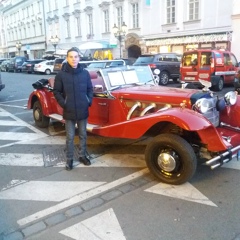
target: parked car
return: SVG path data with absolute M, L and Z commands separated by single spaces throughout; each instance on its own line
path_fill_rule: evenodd
M 2 83 L 1 72 L 0 73 L 0 91 L 5 88 L 5 84 Z
M 114 67 L 125 66 L 127 65 L 125 60 L 121 59 L 117 60 L 98 60 L 88 61 L 87 71 L 88 70 L 95 70 L 105 68 L 110 68 Z
M 5 60 L 1 63 L 0 70 L 4 72 L 8 72 L 9 65 L 10 61 L 10 59 L 6 59 L 8 60 Z
M 33 60 L 28 60 L 22 64 L 22 72 L 32 73 L 34 72 L 34 68 L 35 64 L 40 63 L 47 60 L 42 59 L 35 59 Z
M 6 60 L 6 58 L 0 58 L 0 67 L 1 67 L 2 62 Z
M 173 79 L 174 82 L 177 82 L 179 78 L 180 72 L 180 66 L 182 54 L 172 53 L 159 53 L 157 54 L 147 54 L 139 56 L 133 65 L 138 66 L 144 66 L 149 65 L 153 72 L 157 69 L 158 69 L 159 81 L 159 85 L 166 85 L 168 84 L 170 79 Z
M 41 62 L 42 63 L 35 64 L 34 68 L 34 72 L 39 73 L 45 73 L 47 75 L 51 74 L 52 72 L 53 74 L 54 60 L 48 60 Z
M 221 98 L 215 93 L 206 88 L 201 90 L 195 89 L 180 89 L 157 85 L 155 79 L 149 66 L 125 66 L 127 67 L 109 68 L 102 69 L 90 73 L 94 89 L 94 96 L 88 119 L 87 130 L 93 134 L 115 138 L 138 139 L 144 136 L 151 137 L 145 149 L 145 159 L 150 172 L 162 182 L 173 184 L 181 184 L 191 179 L 196 171 L 198 159 L 202 161 L 212 169 L 216 168 L 229 161 L 238 155 L 240 147 L 240 98 L 235 91 L 230 91 Z M 52 91 L 54 82 L 54 78 L 40 80 L 32 85 L 37 88 L 30 94 L 27 107 L 32 110 L 35 123 L 38 127 L 48 127 L 50 118 L 65 122 L 62 116 L 63 110 L 56 101 Z
M 10 71 L 15 72 L 21 72 L 22 68 L 21 70 L 22 65 L 26 60 L 27 62 L 27 58 L 26 57 L 18 56 L 17 57 L 11 58 L 9 64 L 8 69 L 9 73 Z
M 225 84 L 229 83 L 233 84 L 235 79 L 236 72 L 240 69 L 239 64 L 234 54 L 228 51 L 215 50 L 211 49 L 197 49 L 195 50 L 187 51 L 183 54 L 181 66 L 180 70 L 181 74 L 180 79 L 185 82 L 189 82 L 193 83 L 197 85 L 201 85 L 199 79 L 205 80 L 211 83 L 213 89 L 217 91 L 221 91 Z
M 53 73 L 57 74 L 61 69 L 63 61 L 66 59 L 64 58 L 56 58 L 54 61 Z

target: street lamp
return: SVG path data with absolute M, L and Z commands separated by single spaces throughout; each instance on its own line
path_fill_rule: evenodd
M 50 40 L 49 40 L 52 44 L 54 46 L 55 52 L 56 54 L 56 48 L 60 40 L 57 35 L 55 37 L 51 36 Z
M 16 48 L 18 49 L 19 55 L 20 57 L 20 49 L 21 51 L 22 43 L 20 42 L 16 42 Z
M 117 27 L 115 23 L 112 29 L 113 32 L 115 37 L 117 38 L 120 44 L 120 59 L 122 56 L 122 51 L 121 47 L 122 41 L 124 38 L 126 34 L 127 30 L 127 25 L 125 23 L 124 21 L 121 26 L 122 27 Z

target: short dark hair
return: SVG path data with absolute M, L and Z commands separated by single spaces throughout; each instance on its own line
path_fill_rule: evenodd
M 74 51 L 78 53 L 78 54 L 80 58 L 80 51 L 77 47 L 73 47 L 71 48 L 67 51 L 67 55 L 68 57 L 68 53 Z

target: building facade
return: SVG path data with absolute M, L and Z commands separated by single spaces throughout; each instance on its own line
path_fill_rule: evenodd
M 44 54 L 53 53 L 65 56 L 67 49 L 73 46 L 79 47 L 83 55 L 90 55 L 98 59 L 123 57 L 127 58 L 137 58 L 140 54 L 162 52 L 175 52 L 182 53 L 188 49 L 201 48 L 208 48 L 227 49 L 232 51 L 240 62 L 240 51 L 238 45 L 240 41 L 240 0 L 163 0 L 159 1 L 155 0 L 2 0 L 0 7 L 0 27 L 1 31 L 0 42 L 0 57 L 11 57 L 18 54 L 27 54 L 31 58 L 41 58 Z M 113 29 L 114 25 L 116 30 L 114 36 Z M 126 26 L 128 30 L 125 32 Z

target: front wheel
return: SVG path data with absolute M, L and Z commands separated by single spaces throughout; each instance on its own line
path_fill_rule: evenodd
M 33 106 L 33 117 L 36 125 L 41 128 L 45 128 L 49 126 L 49 124 L 50 118 L 43 115 L 42 107 L 39 101 L 36 101 Z
M 184 183 L 188 181 L 194 174 L 196 170 L 197 164 L 197 159 L 193 149 L 189 143 L 185 140 L 179 136 L 174 134 L 162 134 L 155 137 L 153 141 L 148 144 L 145 151 L 145 157 L 146 163 L 151 173 L 162 182 L 169 184 L 179 185 Z
M 214 85 L 214 90 L 219 91 L 221 91 L 223 89 L 224 85 L 224 79 L 221 77 L 220 77 L 216 85 Z
M 169 76 L 168 72 L 164 71 L 162 71 L 161 73 L 160 71 L 159 78 L 159 85 L 167 85 L 169 81 Z

